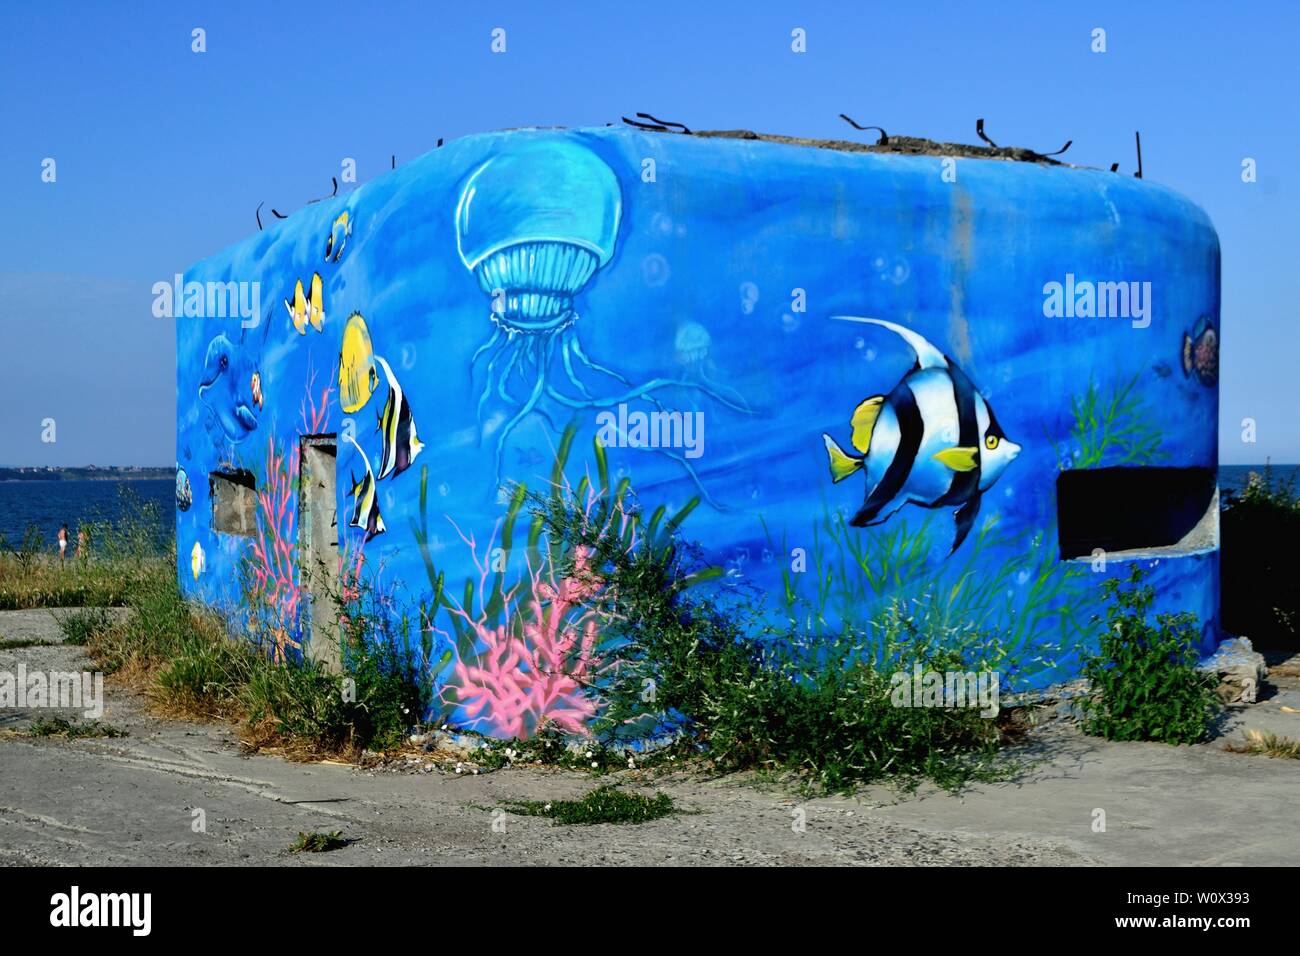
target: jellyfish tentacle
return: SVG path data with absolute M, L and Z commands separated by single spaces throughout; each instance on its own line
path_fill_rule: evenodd
M 496 441 L 496 472 L 499 484 L 501 477 L 501 464 L 506 440 L 515 427 L 534 409 L 546 389 L 546 374 L 550 358 L 550 339 L 538 346 L 543 355 L 537 365 L 537 377 L 533 389 L 528 398 L 516 413 L 502 427 Z
M 492 337 L 476 350 L 471 359 L 470 364 L 471 373 L 479 358 L 501 340 L 503 334 L 501 328 L 494 323 Z
M 588 390 L 574 370 L 572 358 L 574 348 L 578 346 L 576 338 L 571 327 L 562 332 L 561 347 L 561 352 L 565 368 L 570 382 L 581 392 L 584 397 L 590 397 Z
M 526 341 L 511 349 L 511 354 L 507 363 L 498 380 L 497 387 L 497 393 L 504 401 L 511 402 L 515 401 L 508 392 L 509 379 L 521 357 L 531 352 L 531 343 Z
M 639 386 L 631 388 L 624 393 L 608 397 L 579 400 L 568 397 L 553 389 L 548 392 L 553 399 L 572 408 L 603 408 L 615 406 L 631 400 L 639 399 L 654 403 L 662 410 L 664 406 L 658 402 L 657 396 L 652 394 L 655 390 L 668 387 L 696 388 L 728 407 L 745 414 L 755 414 L 747 405 L 733 402 L 713 390 L 679 380 L 658 378 Z
M 739 405 L 743 405 L 748 410 L 743 398 L 737 390 L 732 387 L 714 381 L 702 368 L 698 376 L 699 384 L 692 387 L 697 387 L 709 394 L 729 395 L 734 397 L 734 401 Z
M 630 381 L 618 372 L 593 361 L 586 355 L 582 348 L 581 343 L 575 332 L 572 336 L 572 349 L 575 356 L 589 368 L 613 378 L 625 385 L 631 385 Z
M 489 358 L 487 366 L 484 387 L 480 395 L 477 407 L 477 416 L 481 420 L 484 407 L 496 386 L 495 369 L 497 363 L 504 353 L 513 349 L 512 340 L 508 335 L 505 340 Z

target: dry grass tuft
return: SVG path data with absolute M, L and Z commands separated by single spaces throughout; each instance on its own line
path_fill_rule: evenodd
M 1265 756 L 1276 758 L 1300 759 L 1300 742 L 1271 732 L 1254 729 L 1246 731 L 1244 744 L 1228 744 L 1226 748 L 1231 752 Z

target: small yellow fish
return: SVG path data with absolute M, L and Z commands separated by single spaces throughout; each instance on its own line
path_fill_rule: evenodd
M 333 222 L 330 234 L 327 240 L 325 251 L 325 261 L 332 261 L 336 263 L 340 260 L 347 240 L 351 233 L 352 226 L 349 212 L 345 210 Z
M 196 541 L 191 552 L 191 568 L 195 582 L 199 579 L 201 572 L 205 570 L 205 555 L 202 547 L 200 543 Z
M 319 273 L 314 273 L 310 285 L 310 297 L 306 296 L 302 280 L 297 280 L 292 305 L 287 298 L 285 304 L 295 328 L 300 335 L 305 335 L 308 323 L 318 332 L 323 330 L 324 317 L 323 302 L 323 283 Z

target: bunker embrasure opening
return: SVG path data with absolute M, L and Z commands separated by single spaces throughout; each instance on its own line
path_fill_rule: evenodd
M 1098 550 L 1109 553 L 1160 550 L 1178 553 L 1214 547 L 1217 542 L 1217 483 L 1213 468 L 1140 467 L 1064 470 L 1056 480 L 1060 556 L 1064 560 L 1093 556 Z
M 251 536 L 255 533 L 257 524 L 256 515 L 257 502 L 256 481 L 251 471 L 241 470 L 209 473 L 209 485 L 212 508 L 211 522 L 213 531 L 219 533 Z

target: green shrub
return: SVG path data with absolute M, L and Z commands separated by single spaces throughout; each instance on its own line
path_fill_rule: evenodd
M 1141 583 L 1145 573 L 1135 565 L 1125 588 L 1116 577 L 1103 583 L 1104 597 L 1111 603 L 1097 654 L 1085 656 L 1084 674 L 1092 684 L 1093 698 L 1085 702 L 1084 732 L 1116 741 L 1150 740 L 1173 744 L 1194 743 L 1205 737 L 1214 711 L 1216 679 L 1196 670 L 1199 633 L 1194 614 L 1158 614 L 1154 624 L 1148 622 L 1155 589 Z
M 192 639 L 182 644 L 178 655 L 161 666 L 155 675 L 153 692 L 169 709 L 191 715 L 219 716 L 239 713 L 242 690 L 258 668 L 260 663 L 253 649 L 227 637 L 214 628 L 206 633 L 194 632 Z
M 265 730 L 282 742 L 317 752 L 331 752 L 367 746 L 367 728 L 358 728 L 359 719 L 364 723 L 365 712 L 347 701 L 341 677 L 329 673 L 312 661 L 289 661 L 279 665 L 262 657 L 260 665 L 251 671 L 239 694 L 249 726 Z

